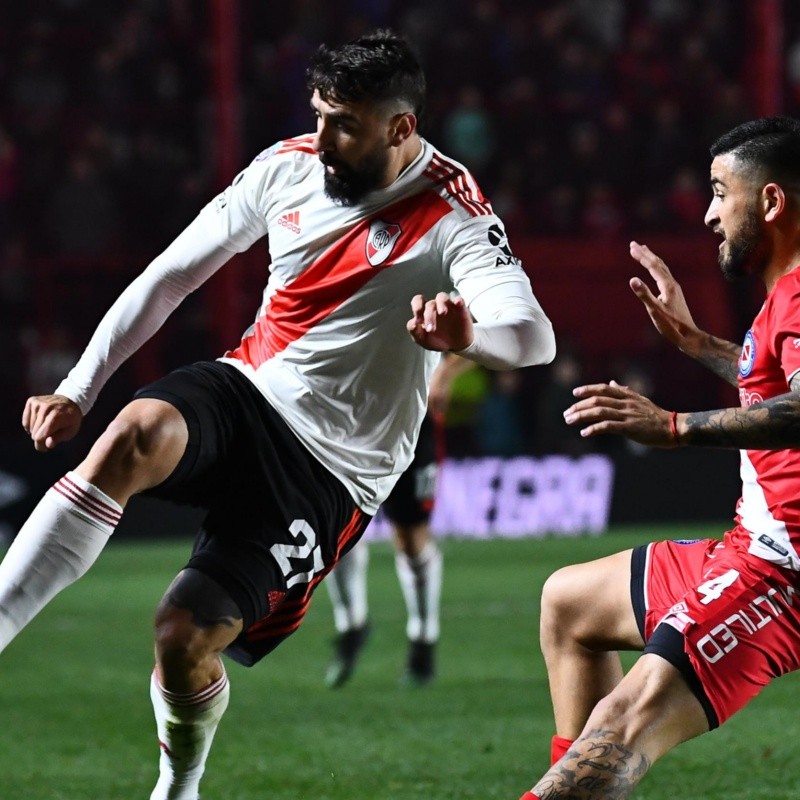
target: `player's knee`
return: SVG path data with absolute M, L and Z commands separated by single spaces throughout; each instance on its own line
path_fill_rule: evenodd
M 157 609 L 154 622 L 154 631 L 156 658 L 166 676 L 190 674 L 208 657 L 211 649 L 202 631 L 193 622 L 191 612 L 174 607 L 167 601 L 162 601 Z
M 573 567 L 564 567 L 550 575 L 542 588 L 541 601 L 540 634 L 543 647 L 548 647 L 566 639 L 573 639 L 578 636 L 579 620 L 583 606 Z
M 100 452 L 101 460 L 106 469 L 125 471 L 129 471 L 139 464 L 147 448 L 146 442 L 148 433 L 136 418 L 118 418 L 112 421 L 98 440 L 96 447 Z

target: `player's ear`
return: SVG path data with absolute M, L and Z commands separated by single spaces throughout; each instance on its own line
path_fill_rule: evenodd
M 416 115 L 409 111 L 395 115 L 392 119 L 390 131 L 390 143 L 395 147 L 399 146 L 405 141 L 413 135 L 417 128 L 417 120 Z
M 761 198 L 765 221 L 771 222 L 777 219 L 786 208 L 787 200 L 784 190 L 777 183 L 768 183 L 763 187 Z

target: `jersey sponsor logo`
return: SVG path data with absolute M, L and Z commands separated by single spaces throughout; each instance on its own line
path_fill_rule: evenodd
M 751 372 L 754 364 L 756 352 L 756 344 L 751 330 L 748 330 L 745 336 L 744 342 L 739 360 L 739 374 L 743 377 L 747 377 Z
M 800 338 L 794 338 L 792 341 L 793 347 L 796 349 L 800 349 Z
M 293 233 L 298 234 L 301 232 L 300 223 L 300 211 L 291 211 L 284 214 L 279 218 L 278 223 L 279 225 L 288 229 Z
M 377 218 L 370 225 L 366 241 L 366 254 L 368 262 L 374 267 L 383 264 L 389 258 L 402 231 L 400 224 L 386 222 Z
M 521 266 L 521 259 L 514 256 L 510 248 L 506 234 L 503 228 L 499 225 L 493 223 L 488 230 L 488 239 L 491 245 L 498 248 L 503 254 L 496 259 L 495 266 L 509 266 L 507 265 Z

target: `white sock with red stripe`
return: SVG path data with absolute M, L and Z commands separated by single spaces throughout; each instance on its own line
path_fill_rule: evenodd
M 397 552 L 395 559 L 396 570 L 408 613 L 407 634 L 409 641 L 438 642 L 440 627 L 439 615 L 442 580 L 443 556 L 435 541 L 429 540 L 417 556 L 412 558 L 401 552 Z
M 149 800 L 197 800 L 200 781 L 218 724 L 228 706 L 230 690 L 227 676 L 224 670 L 220 678 L 198 692 L 183 694 L 168 692 L 159 684 L 154 670 L 151 679 L 151 698 L 154 710 L 161 753 L 159 764 L 159 778 Z
M 96 560 L 121 518 L 123 507 L 74 472 L 69 472 L 46 493 L 18 533 L 0 566 L 0 652 L 4 649 L 18 633 L 56 594 L 82 576 Z
M 329 595 L 332 603 L 336 630 L 341 633 L 360 628 L 366 624 L 368 615 L 367 588 L 367 570 L 369 558 L 368 545 L 362 539 L 340 560 L 325 581 L 328 587 Z

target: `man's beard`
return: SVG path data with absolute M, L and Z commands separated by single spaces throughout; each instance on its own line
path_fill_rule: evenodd
M 351 167 L 332 159 L 328 160 L 324 155 L 320 157 L 323 164 L 330 164 L 341 170 L 333 174 L 325 168 L 324 177 L 324 192 L 335 203 L 342 206 L 354 206 L 368 193 L 380 187 L 384 180 L 386 172 L 387 160 L 386 155 L 381 151 L 376 151 L 363 157 L 356 167 Z
M 760 220 L 756 212 L 752 211 L 748 213 L 743 223 L 733 236 L 726 239 L 727 247 L 727 255 L 721 250 L 719 256 L 719 262 L 724 278 L 728 280 L 734 280 L 749 274 L 761 274 L 768 260 L 765 241 L 762 235 Z

